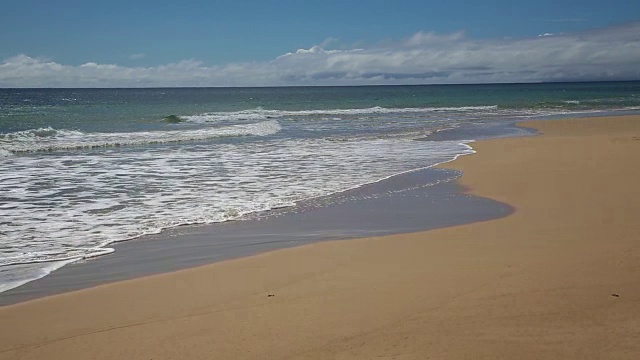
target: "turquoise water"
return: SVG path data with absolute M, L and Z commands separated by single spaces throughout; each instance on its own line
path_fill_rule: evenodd
M 449 108 L 475 106 L 496 106 L 500 110 L 524 110 L 545 112 L 582 111 L 605 111 L 640 107 L 639 91 L 640 82 L 607 82 L 601 83 L 535 84 L 410 86 L 330 87 L 270 88 L 95 89 L 56 89 L 20 90 L 0 89 L 0 133 L 48 127 L 66 129 L 70 128 L 91 131 L 133 131 L 162 128 L 163 124 L 157 121 L 168 115 L 196 115 L 206 113 L 259 112 L 263 110 L 285 111 L 384 108 Z
M 0 292 L 43 276 L 70 262 L 111 252 L 110 244 L 184 224 L 223 222 L 270 209 L 292 206 L 302 200 L 343 191 L 408 171 L 423 168 L 472 152 L 467 144 L 478 138 L 521 135 L 526 132 L 508 125 L 519 119 L 634 112 L 640 110 L 640 82 L 602 83 L 352 87 L 124 89 L 0 89 Z M 465 137 L 433 136 L 454 132 Z

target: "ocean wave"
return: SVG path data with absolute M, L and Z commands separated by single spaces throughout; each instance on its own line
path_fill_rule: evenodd
M 134 132 L 122 133 L 87 133 L 75 130 L 55 129 L 50 127 L 22 131 L 4 134 L 0 134 L 0 156 L 14 154 L 33 152 L 110 147 L 168 143 L 190 141 L 200 141 L 223 137 L 258 136 L 266 136 L 274 134 L 282 130 L 280 125 L 275 119 L 256 123 L 221 127 L 185 130 Z
M 13 153 L 7 150 L 3 149 L 0 148 L 0 158 L 3 157 L 8 157 L 13 155 Z
M 339 109 L 311 110 L 271 110 L 260 108 L 231 112 L 215 112 L 179 117 L 185 121 L 195 123 L 201 123 L 240 120 L 265 120 L 277 118 L 288 117 L 321 116 L 342 116 L 388 114 L 417 113 L 444 112 L 462 112 L 485 111 L 493 111 L 498 109 L 498 105 L 491 105 L 487 106 L 438 107 L 416 108 L 387 108 L 378 106 L 367 108 Z
M 87 158 L 71 167 L 64 165 L 73 154 L 45 157 L 50 166 L 35 166 L 34 157 L 16 157 L 15 174 L 0 174 L 0 188 L 5 196 L 14 198 L 15 207 L 8 212 L 4 225 L 14 224 L 1 229 L 13 240 L 0 253 L 0 272 L 13 266 L 41 264 L 46 268 L 55 262 L 69 262 L 107 254 L 114 250 L 109 244 L 159 232 L 165 229 L 188 224 L 215 223 L 238 219 L 246 215 L 294 205 L 299 201 L 351 189 L 398 174 L 432 165 L 469 152 L 469 147 L 456 141 L 431 142 L 419 145 L 407 139 L 374 139 L 344 142 L 339 146 L 324 139 L 290 139 L 271 142 L 257 142 L 253 146 L 231 143 L 214 144 L 193 152 L 176 149 L 148 154 L 141 163 L 139 153 L 125 153 L 126 161 L 121 157 L 105 157 L 97 153 L 87 154 Z M 56 183 L 47 187 L 35 189 L 39 178 L 44 178 Z M 12 287 L 45 275 L 31 274 L 27 280 L 9 281 Z M 4 281 L 0 273 L 0 287 Z M 127 205 L 116 209 L 116 204 Z

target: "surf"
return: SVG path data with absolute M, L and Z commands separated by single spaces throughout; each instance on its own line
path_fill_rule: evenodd
M 208 140 L 225 137 L 260 136 L 266 136 L 278 133 L 282 128 L 276 120 L 270 120 L 257 123 L 195 129 L 187 129 L 173 130 L 112 133 L 85 132 L 74 130 L 47 128 L 34 129 L 4 134 L 0 134 L 0 154 L 17 154 L 56 151 L 144 145 Z

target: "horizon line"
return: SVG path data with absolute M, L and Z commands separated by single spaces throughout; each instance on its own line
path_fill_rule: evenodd
M 0 90 L 60 90 L 64 89 L 69 90 L 88 90 L 133 89 L 243 89 L 276 88 L 336 88 L 359 87 L 413 87 L 436 86 L 469 86 L 492 85 L 530 85 L 553 84 L 570 84 L 593 83 L 608 83 L 631 82 L 640 82 L 640 79 L 632 79 L 628 80 L 586 80 L 564 81 L 517 82 L 474 83 L 459 83 L 437 84 L 375 84 L 353 85 L 283 85 L 261 86 L 161 86 L 139 87 L 0 87 Z

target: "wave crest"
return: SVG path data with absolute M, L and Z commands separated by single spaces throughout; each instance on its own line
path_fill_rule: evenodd
M 266 136 L 278 133 L 281 129 L 280 124 L 275 120 L 256 123 L 221 127 L 186 130 L 115 133 L 87 133 L 75 130 L 44 128 L 34 129 L 4 134 L 0 134 L 0 156 L 6 156 L 12 154 L 47 151 L 82 149 L 93 148 L 142 145 L 192 141 L 199 141 L 225 137 L 256 136 Z
M 363 115 L 386 114 L 445 112 L 493 111 L 498 109 L 498 105 L 491 105 L 487 106 L 438 107 L 424 108 L 387 108 L 378 106 L 369 108 L 337 109 L 315 110 L 269 110 L 261 108 L 231 112 L 214 112 L 188 116 L 181 116 L 180 118 L 187 122 L 200 123 L 241 120 L 265 120 L 284 117 L 311 116 L 344 116 Z

